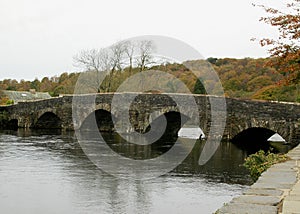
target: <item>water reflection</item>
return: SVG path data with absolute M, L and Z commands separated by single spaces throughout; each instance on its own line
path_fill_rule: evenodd
M 146 181 L 120 180 L 98 169 L 85 155 L 79 146 L 73 133 L 67 133 L 60 135 L 55 135 L 47 133 L 28 133 L 19 130 L 18 132 L 8 132 L 0 134 L 0 213 L 7 213 L 163 213 L 167 212 L 178 213 L 211 213 L 234 196 L 240 193 L 247 186 L 241 185 L 249 183 L 247 171 L 241 165 L 245 154 L 229 143 L 223 141 L 214 156 L 205 166 L 199 166 L 197 162 L 205 142 L 197 141 L 191 153 L 182 164 L 177 167 L 171 172 L 161 177 Z M 135 156 L 143 154 L 138 148 L 124 149 L 118 148 L 119 142 L 114 145 L 118 151 L 128 155 L 133 151 Z M 152 148 L 150 153 L 161 152 L 159 147 Z M 185 146 L 188 143 L 183 140 L 181 145 Z M 116 138 L 112 134 L 111 139 Z

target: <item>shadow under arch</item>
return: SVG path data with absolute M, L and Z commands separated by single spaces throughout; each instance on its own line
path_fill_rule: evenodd
M 147 132 L 152 128 L 150 127 L 155 127 L 160 128 L 160 126 L 161 126 L 160 122 L 161 120 L 160 119 L 161 117 L 165 117 L 167 122 L 167 125 L 164 133 L 161 137 L 160 140 L 165 139 L 173 139 L 174 142 L 173 143 L 177 141 L 179 131 L 185 123 L 189 121 L 190 119 L 189 117 L 179 112 L 175 111 L 169 111 L 159 116 L 155 119 L 147 126 L 146 131 Z M 162 128 L 164 128 L 165 127 L 161 127 Z
M 170 150 L 174 145 L 178 139 L 178 132 L 183 125 L 191 118 L 179 112 L 174 111 L 170 111 L 160 115 L 156 118 L 148 125 L 146 129 L 146 133 L 150 131 L 151 127 L 155 127 L 157 129 L 164 129 L 160 123 L 161 121 L 161 117 L 166 117 L 167 125 L 165 131 L 161 137 L 153 143 L 146 145 L 138 145 L 129 142 L 135 142 L 140 139 L 130 139 L 131 136 L 129 134 L 127 139 L 123 139 L 121 140 L 127 148 L 129 152 L 121 154 L 126 157 L 129 157 L 133 159 L 152 159 L 162 155 Z M 152 143 L 151 139 L 148 140 Z M 182 143 L 181 146 L 185 146 Z M 120 136 L 117 137 L 121 138 Z
M 114 132 L 113 123 L 112 117 L 114 117 L 110 112 L 100 109 L 102 110 L 97 110 L 89 115 L 83 122 L 81 127 L 80 132 L 84 135 L 88 134 L 91 139 L 95 134 L 95 141 L 97 138 L 95 133 L 100 131 L 102 137 L 104 142 L 99 141 L 98 143 L 105 143 L 115 152 L 122 156 L 137 160 L 141 160 L 152 159 L 157 157 L 169 151 L 176 142 L 178 137 L 177 134 L 182 125 L 190 119 L 186 116 L 174 111 L 164 113 L 157 118 L 153 120 L 147 128 L 149 132 L 151 125 L 154 127 L 159 128 L 161 124 L 154 124 L 160 121 L 159 117 L 165 116 L 167 121 L 167 125 L 165 133 L 156 141 L 152 143 L 144 145 L 135 144 L 130 142 L 137 142 L 143 140 L 149 141 L 148 139 L 142 138 L 137 138 L 138 136 L 128 134 L 128 135 L 121 136 L 116 132 Z
M 18 120 L 16 119 L 13 119 L 9 120 L 4 120 L 0 121 L 0 125 L 1 129 L 8 130 L 17 130 L 18 128 Z
M 257 127 L 254 127 L 243 130 L 231 139 L 231 142 L 235 144 L 239 149 L 245 150 L 250 154 L 254 153 L 260 150 L 269 151 L 270 149 L 275 149 L 275 153 L 276 152 L 279 152 L 274 148 L 273 148 L 268 139 L 275 134 L 276 134 L 276 132 L 267 128 Z
M 9 123 L 7 125 L 9 129 L 13 130 L 17 130 L 18 128 L 18 120 L 17 119 L 13 119 L 7 122 Z
M 35 124 L 33 124 L 31 128 L 38 129 L 61 129 L 62 127 L 62 122 L 61 120 L 55 113 L 51 112 L 45 112 L 40 116 Z
M 89 114 L 83 121 L 80 128 L 81 131 L 94 131 L 107 132 L 111 132 L 115 131 L 113 120 L 115 120 L 115 116 L 108 111 L 103 109 L 99 109 Z

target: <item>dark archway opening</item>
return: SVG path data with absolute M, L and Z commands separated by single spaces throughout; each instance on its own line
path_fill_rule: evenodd
M 98 131 L 98 130 L 102 132 L 112 132 L 115 130 L 114 127 L 113 119 L 114 117 L 111 113 L 105 110 L 99 109 L 101 110 L 97 110 L 89 115 L 83 122 L 80 129 L 83 131 Z
M 13 119 L 9 121 L 8 120 L 7 127 L 8 129 L 13 130 L 17 130 L 18 128 L 18 120 L 17 119 Z
M 146 145 L 139 145 L 131 143 L 122 138 L 117 134 L 115 136 L 115 142 L 122 143 L 122 147 L 115 144 L 108 144 L 114 151 L 126 157 L 134 159 L 142 159 L 142 160 L 155 158 L 169 151 L 174 145 L 178 138 L 178 132 L 183 125 L 190 119 L 186 116 L 177 112 L 172 111 L 164 114 L 155 119 L 146 129 L 146 133 L 150 131 L 150 129 L 155 127 L 156 130 L 151 130 L 155 132 L 159 130 L 164 128 L 160 122 L 160 117 L 166 117 L 167 125 L 165 131 L 161 137 L 153 143 Z M 149 136 L 149 139 L 145 140 L 148 142 L 152 142 L 151 136 Z M 139 139 L 131 139 L 131 142 L 138 140 Z M 110 141 L 107 139 L 102 135 L 104 139 Z M 130 134 L 128 136 L 130 139 Z
M 264 128 L 261 128 L 257 127 L 255 128 L 249 128 L 241 132 L 231 139 L 231 142 L 235 144 L 239 149 L 245 150 L 250 154 L 254 153 L 260 150 L 268 151 L 274 149 L 268 141 L 269 138 L 277 132 Z
M 178 112 L 172 111 L 166 113 L 165 114 L 160 116 L 153 121 L 152 122 L 146 129 L 146 133 L 147 132 L 152 128 L 150 127 L 157 127 L 157 129 L 160 129 L 160 125 L 161 126 L 164 124 L 160 124 L 160 118 L 162 117 L 166 117 L 167 122 L 167 126 L 164 133 L 161 137 L 160 140 L 166 140 L 168 141 L 172 139 L 171 143 L 172 142 L 176 142 L 176 141 L 178 137 L 178 133 L 182 126 L 190 119 L 189 117 Z
M 32 128 L 37 129 L 61 129 L 62 127 L 62 122 L 60 118 L 55 114 L 51 112 L 47 112 L 43 114 L 33 126 Z
M 13 119 L 11 120 L 1 120 L 0 123 L 0 128 L 6 130 L 17 130 L 18 128 L 18 121 L 17 119 Z
M 114 151 L 122 156 L 127 157 L 133 159 L 142 160 L 155 158 L 165 153 L 170 150 L 178 138 L 177 135 L 178 130 L 181 128 L 181 114 L 177 112 L 169 112 L 165 114 L 168 123 L 166 128 L 166 132 L 161 136 L 159 140 L 147 145 L 140 145 L 130 142 L 136 142 L 141 139 L 135 136 L 129 134 L 124 136 L 124 138 L 114 131 L 112 127 L 113 125 L 111 115 L 109 112 L 101 110 L 96 112 L 89 115 L 83 123 L 80 130 L 82 131 L 83 135 L 88 135 L 88 139 L 92 137 L 96 130 L 98 133 L 100 126 L 100 132 L 105 142 L 103 142 L 100 139 L 99 143 L 105 143 Z M 152 124 L 153 128 L 154 123 L 158 123 L 159 119 L 155 119 L 148 127 L 148 132 L 150 129 Z M 182 115 L 183 124 L 188 120 L 187 116 Z M 107 132 L 104 130 L 112 130 L 112 132 Z M 97 119 L 97 125 L 95 119 L 95 115 Z M 154 127 L 159 129 L 159 125 Z M 90 132 L 84 132 L 86 131 L 92 131 Z M 97 138 L 97 135 L 94 136 Z M 148 140 L 145 141 L 149 142 Z

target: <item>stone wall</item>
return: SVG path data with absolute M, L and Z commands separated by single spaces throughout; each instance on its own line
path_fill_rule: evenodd
M 71 130 L 80 127 L 85 118 L 98 109 L 102 109 L 108 112 L 112 112 L 116 122 L 115 126 L 124 132 L 130 132 L 134 130 L 141 132 L 145 132 L 151 122 L 168 112 L 178 112 L 190 118 L 189 124 L 197 124 L 204 132 L 207 135 L 212 128 L 222 127 L 223 120 L 222 115 L 226 114 L 227 118 L 223 137 L 230 139 L 242 131 L 252 127 L 261 127 L 266 128 L 278 133 L 282 136 L 289 142 L 296 144 L 300 137 L 300 121 L 299 117 L 300 113 L 300 105 L 293 103 L 286 103 L 246 100 L 226 98 L 226 102 L 220 97 L 197 95 L 173 94 L 168 95 L 164 94 L 141 94 L 123 93 L 121 94 L 111 94 L 85 95 L 79 96 L 80 102 L 74 107 L 81 110 L 78 116 L 78 121 L 74 121 L 72 115 L 72 104 L 73 96 L 67 96 L 32 102 L 21 102 L 16 105 L 0 108 L 0 121 L 0 126 L 5 126 L 6 121 L 17 120 L 19 127 L 27 128 L 32 127 L 36 124 L 40 117 L 47 112 L 51 112 L 57 116 L 61 121 L 62 129 Z M 112 108 L 111 102 L 115 101 L 115 106 L 120 107 L 115 112 Z M 197 110 L 194 108 L 191 100 L 195 101 Z M 132 100 L 131 104 L 125 105 L 124 102 Z M 227 112 L 224 112 L 224 105 L 226 105 Z M 129 121 L 127 117 L 129 111 Z M 211 112 L 212 107 L 214 111 Z

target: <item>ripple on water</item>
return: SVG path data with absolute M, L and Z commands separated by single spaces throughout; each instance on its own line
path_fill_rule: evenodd
M 204 170 L 200 168 L 195 169 L 191 158 L 181 172 L 180 168 L 168 174 L 155 179 L 141 182 L 137 181 L 117 179 L 103 172 L 93 165 L 74 141 L 73 135 L 69 140 L 67 136 L 54 135 L 18 137 L 14 135 L 0 134 L 0 213 L 108 213 L 211 213 L 240 193 L 248 186 L 235 183 L 222 183 L 206 178 L 205 173 L 209 173 L 210 166 Z M 218 159 L 213 163 L 218 164 L 223 161 Z M 216 170 L 215 174 L 220 173 Z

